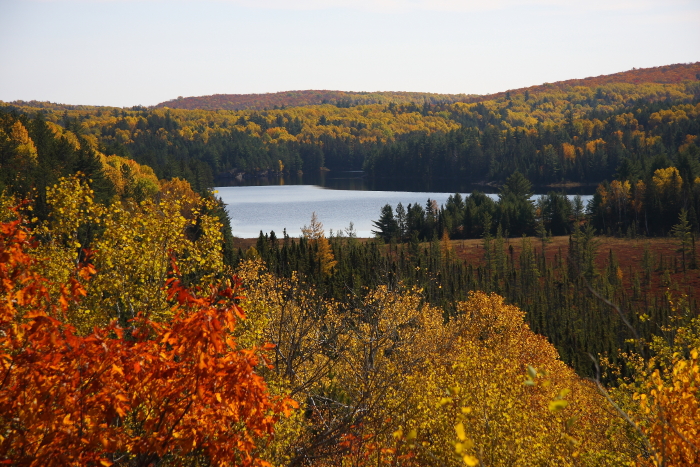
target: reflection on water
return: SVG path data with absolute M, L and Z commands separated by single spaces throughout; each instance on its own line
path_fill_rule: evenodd
M 328 236 L 331 229 L 335 232 L 345 230 L 352 221 L 359 237 L 372 237 L 373 221 L 379 218 L 380 210 L 387 203 L 395 207 L 400 202 L 406 207 L 410 204 L 420 204 L 425 206 L 429 198 L 442 206 L 453 192 L 392 191 L 327 189 L 319 186 L 301 185 L 278 185 L 235 187 L 217 187 L 218 194 L 227 206 L 234 235 L 243 238 L 257 237 L 261 229 L 265 234 L 274 231 L 280 238 L 285 228 L 288 236 L 297 237 L 301 234 L 301 227 L 309 223 L 313 212 L 317 213 L 319 220 L 323 223 Z M 592 196 L 583 196 L 585 203 Z M 461 196 L 468 196 L 468 192 L 463 192 Z M 496 194 L 490 194 L 495 200 Z
M 413 179 L 372 179 L 365 177 L 363 171 L 318 171 L 301 175 L 294 174 L 277 177 L 269 177 L 253 178 L 240 181 L 234 180 L 220 180 L 220 186 L 242 186 L 246 187 L 259 186 L 312 185 L 335 190 L 370 191 L 392 191 L 419 192 L 470 193 L 477 190 L 486 193 L 498 193 L 498 187 L 489 185 L 468 183 L 457 180 L 435 180 L 431 181 L 419 178 Z M 535 193 L 545 193 L 550 191 L 565 192 L 571 195 L 592 195 L 595 191 L 595 186 L 558 187 L 534 186 Z

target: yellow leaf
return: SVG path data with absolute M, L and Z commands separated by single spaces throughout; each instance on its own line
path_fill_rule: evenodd
M 470 467 L 474 467 L 478 465 L 479 465 L 479 461 L 476 457 L 469 455 L 465 455 L 463 458 L 464 463 L 468 466 Z
M 529 365 L 528 364 L 527 371 L 527 372 L 531 379 L 535 379 L 537 376 L 537 370 L 533 367 Z
M 552 400 L 549 404 L 549 410 L 554 413 L 558 412 L 564 409 L 568 404 L 568 402 L 564 400 Z
M 465 429 L 463 423 L 459 422 L 455 427 L 456 432 L 457 436 L 460 441 L 465 441 L 466 439 L 466 434 Z

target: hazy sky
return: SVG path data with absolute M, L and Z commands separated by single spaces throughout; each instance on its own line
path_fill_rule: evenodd
M 214 1 L 106 0 L 0 0 L 0 100 L 46 100 L 63 103 L 126 106 L 151 105 L 180 96 L 193 96 L 223 93 L 258 93 L 308 89 L 324 89 L 354 91 L 414 91 L 481 94 L 567 79 L 601 75 L 642 67 L 700 61 L 700 0 L 480 0 L 218 0 Z

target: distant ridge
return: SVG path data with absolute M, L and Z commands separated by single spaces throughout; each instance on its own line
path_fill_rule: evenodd
M 671 84 L 689 80 L 700 80 L 700 62 L 688 64 L 676 64 L 650 68 L 642 68 L 606 75 L 549 83 L 487 95 L 447 94 L 412 92 L 355 92 L 320 90 L 306 90 L 259 94 L 220 94 L 205 96 L 179 98 L 157 104 L 156 108 L 168 107 L 177 109 L 226 110 L 254 110 L 327 104 L 345 106 L 380 103 L 384 104 L 395 103 L 399 104 L 413 102 L 418 103 L 427 102 L 432 104 L 440 102 L 476 102 L 501 97 L 509 93 L 550 91 L 554 88 L 566 89 L 577 86 L 591 87 L 614 83 L 642 84 L 647 83 Z
M 414 92 L 354 92 L 323 90 L 299 90 L 260 94 L 219 94 L 207 96 L 180 98 L 157 104 L 156 108 L 168 107 L 181 109 L 222 110 L 271 109 L 277 107 L 292 107 L 327 104 L 346 106 L 368 104 L 388 104 L 393 102 L 398 104 L 416 102 L 420 103 L 426 101 L 430 103 L 463 101 L 475 96 L 464 94 L 445 94 Z
M 640 68 L 612 74 L 580 79 L 573 79 L 551 83 L 546 83 L 525 88 L 510 90 L 492 94 L 468 98 L 466 102 L 474 102 L 502 97 L 508 93 L 517 94 L 525 92 L 535 92 L 550 91 L 556 88 L 564 90 L 579 86 L 595 87 L 607 84 L 621 83 L 634 84 L 654 83 L 661 84 L 673 84 L 685 81 L 693 81 L 700 80 L 700 62 L 685 64 L 677 64 L 648 68 Z

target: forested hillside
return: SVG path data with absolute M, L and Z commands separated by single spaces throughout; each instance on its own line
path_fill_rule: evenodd
M 512 91 L 505 91 L 498 93 L 480 97 L 483 99 L 490 99 L 504 95 L 510 92 L 522 93 L 526 92 L 541 91 L 557 87 L 563 90 L 576 86 L 595 87 L 607 84 L 621 83 L 634 84 L 652 83 L 663 84 L 676 84 L 685 81 L 691 81 L 699 79 L 700 66 L 697 62 L 693 64 L 678 64 L 647 68 L 634 69 L 607 75 L 602 75 L 595 77 L 591 77 L 580 79 L 572 79 L 559 82 L 542 84 Z
M 700 204 L 700 81 L 687 78 L 697 64 L 629 72 L 613 78 L 513 92 L 475 102 L 332 103 L 265 110 L 126 109 L 20 102 L 0 106 L 0 463 L 10 465 L 201 466 L 495 466 L 516 465 L 613 466 L 687 466 L 699 464 L 700 402 L 697 235 Z M 478 192 L 450 197 L 445 205 L 384 206 L 375 224 L 377 239 L 356 239 L 351 228 L 328 239 L 315 214 L 299 239 L 262 232 L 254 245 L 235 247 L 225 209 L 210 190 L 216 176 L 317 170 L 365 167 L 370 176 L 462 178 L 500 183 L 497 201 Z M 532 183 L 575 182 L 598 184 L 589 206 L 553 191 L 533 202 Z M 657 82 L 618 82 L 650 75 Z M 596 231 L 626 239 L 596 237 Z
M 328 104 L 343 106 L 350 106 L 370 104 L 401 104 L 426 101 L 432 104 L 459 102 L 480 102 L 502 97 L 506 92 L 487 95 L 443 94 L 412 92 L 354 92 L 319 90 L 305 90 L 260 94 L 219 94 L 210 96 L 182 97 L 157 104 L 156 108 L 164 107 L 194 110 L 267 110 L 282 107 L 291 107 Z M 558 88 L 563 90 L 578 86 L 593 87 L 616 83 L 639 84 L 645 83 L 676 84 L 685 81 L 699 79 L 700 69 L 696 64 L 690 66 L 678 64 L 644 69 L 635 69 L 610 75 L 568 80 L 509 91 L 508 93 L 541 92 Z
M 616 75 L 544 85 L 456 102 L 443 98 L 411 100 L 416 96 L 405 93 L 379 103 L 337 101 L 333 103 L 262 110 L 202 110 L 84 107 L 32 102 L 4 104 L 5 111 L 16 111 L 33 120 L 38 112 L 44 119 L 91 141 L 93 146 L 105 154 L 116 154 L 153 167 L 158 177 L 183 177 L 197 187 L 211 185 L 216 177 L 305 172 L 321 168 L 365 170 L 369 177 L 434 180 L 449 179 L 476 182 L 501 182 L 516 169 L 537 185 L 573 182 L 597 184 L 605 179 L 627 179 L 632 183 L 650 178 L 656 169 L 677 166 L 683 154 L 694 154 L 698 146 L 698 104 L 700 97 L 699 63 L 630 71 Z
M 649 234 L 669 233 L 684 208 L 694 229 L 698 230 L 700 158 L 700 79 L 700 63 L 631 71 L 608 76 L 543 85 L 463 102 L 424 100 L 418 102 L 361 104 L 341 102 L 263 110 L 203 110 L 84 107 L 32 102 L 3 104 L 5 147 L 10 148 L 23 138 L 12 126 L 15 120 L 30 131 L 31 140 L 45 146 L 47 132 L 64 136 L 69 152 L 60 156 L 72 159 L 88 148 L 107 157 L 119 157 L 152 168 L 157 179 L 183 178 L 201 193 L 221 178 L 268 176 L 320 170 L 363 169 L 367 177 L 420 181 L 451 180 L 503 184 L 516 170 L 534 185 L 601 184 L 596 196 L 593 221 L 598 231 L 627 234 L 628 229 Z M 496 225 L 512 233 L 535 233 L 533 220 L 522 223 L 498 213 L 487 204 L 470 217 L 479 219 L 487 210 Z M 466 225 L 461 233 L 450 227 L 450 236 L 479 235 L 479 230 Z M 455 227 L 463 222 L 464 213 L 450 223 Z M 71 166 L 90 162 L 85 155 Z M 90 175 L 95 169 L 85 166 L 80 170 Z M 403 93 L 401 99 L 415 97 Z
M 332 104 L 341 107 L 348 107 L 360 105 L 377 104 L 424 102 L 437 103 L 462 101 L 472 97 L 465 94 L 444 94 L 413 92 L 354 92 L 319 90 L 303 90 L 261 94 L 221 94 L 209 96 L 179 98 L 158 104 L 154 107 L 159 108 L 166 107 L 176 109 L 203 110 L 264 110 L 281 108 L 328 104 Z

